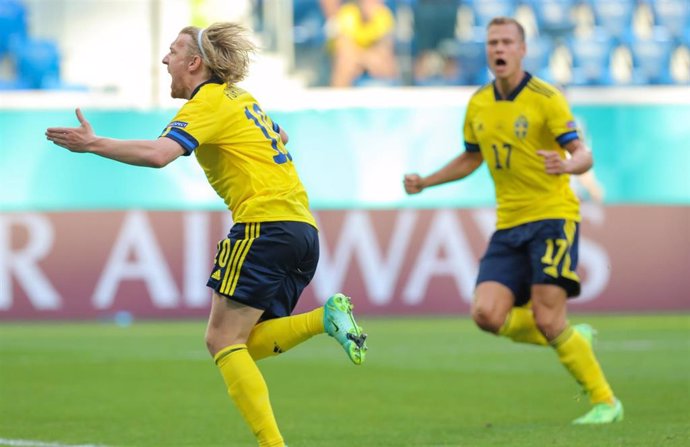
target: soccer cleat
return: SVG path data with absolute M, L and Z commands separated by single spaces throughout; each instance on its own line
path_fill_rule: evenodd
M 573 424 L 579 425 L 594 424 L 607 424 L 622 421 L 624 416 L 624 412 L 622 404 L 617 398 L 614 404 L 604 403 L 595 404 L 592 409 L 583 416 L 574 420 Z
M 584 323 L 582 324 L 573 325 L 573 329 L 582 335 L 592 348 L 596 342 L 597 331 L 589 324 Z
M 324 305 L 324 327 L 329 336 L 333 337 L 339 342 L 346 352 L 353 363 L 360 366 L 364 361 L 367 348 L 366 343 L 367 335 L 363 333 L 362 328 L 357 325 L 352 312 L 353 306 L 350 298 L 340 293 L 337 293 L 329 298 Z

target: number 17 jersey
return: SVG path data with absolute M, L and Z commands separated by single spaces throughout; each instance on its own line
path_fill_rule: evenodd
M 188 155 L 194 152 L 211 185 L 230 210 L 236 223 L 288 221 L 301 221 L 317 226 L 309 209 L 307 193 L 292 162 L 292 157 L 283 144 L 279 133 L 280 129 L 261 108 L 251 94 L 240 88 L 212 80 L 199 86 L 166 128 L 161 136 L 173 139 L 180 144 Z
M 548 219 L 565 219 L 579 221 L 579 202 L 569 184 L 569 175 L 554 175 L 546 173 L 543 158 L 537 154 L 537 150 L 555 150 L 564 159 L 566 151 L 562 146 L 575 139 L 579 138 L 575 120 L 562 93 L 552 86 L 526 73 L 524 79 L 508 98 L 502 99 L 494 84 L 490 83 L 479 89 L 472 97 L 467 108 L 464 126 L 464 137 L 466 150 L 472 152 L 480 151 L 487 164 L 495 185 L 497 208 L 497 229 L 511 228 L 525 223 Z

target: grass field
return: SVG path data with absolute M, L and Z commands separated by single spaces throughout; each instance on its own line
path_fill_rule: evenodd
M 573 427 L 569 422 L 589 409 L 585 398 L 577 402 L 578 388 L 548 348 L 521 345 L 482 333 L 467 318 L 367 319 L 360 321 L 370 336 L 369 358 L 362 368 L 350 364 L 337 344 L 326 336 L 317 337 L 282 356 L 258 362 L 268 383 L 279 424 L 290 447 L 479 446 L 565 446 L 690 446 L 690 315 L 593 317 L 574 315 L 571 322 L 589 321 L 599 329 L 598 356 L 614 388 L 625 405 L 626 414 L 623 423 L 598 427 Z M 203 339 L 204 321 L 156 323 L 144 322 L 122 328 L 113 324 L 3 323 L 0 327 L 0 445 L 27 446 L 119 446 L 124 447 L 211 446 L 253 446 L 254 440 L 224 391 L 221 376 L 206 353 Z

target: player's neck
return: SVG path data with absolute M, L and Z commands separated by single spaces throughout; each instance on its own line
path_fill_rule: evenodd
M 513 91 L 517 88 L 522 81 L 525 75 L 525 71 L 521 69 L 515 73 L 507 77 L 501 78 L 496 78 L 495 83 L 498 91 L 502 98 L 508 98 Z

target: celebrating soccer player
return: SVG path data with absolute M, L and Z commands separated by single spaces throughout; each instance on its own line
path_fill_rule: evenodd
M 288 136 L 263 110 L 251 94 L 235 85 L 245 77 L 254 47 L 242 27 L 231 23 L 216 23 L 205 29 L 190 27 L 183 28 L 162 60 L 171 75 L 171 96 L 188 100 L 156 140 L 138 141 L 97 137 L 80 110 L 75 111 L 81 126 L 74 128 L 48 128 L 47 139 L 73 152 L 87 152 L 132 165 L 162 167 L 181 156 L 195 154 L 210 183 L 232 213 L 234 223 L 227 237 L 220 241 L 207 285 L 214 290 L 206 335 L 207 346 L 226 383 L 228 392 L 253 432 L 260 446 L 285 446 L 274 417 L 266 383 L 255 361 L 287 350 L 317 334 L 326 332 L 340 343 L 353 363 L 360 364 L 365 360 L 366 336 L 354 321 L 351 300 L 343 294 L 332 295 L 324 306 L 303 314 L 291 315 L 302 292 L 314 275 L 319 257 L 319 241 L 315 220 L 308 208 L 307 195 L 286 146 Z
M 472 308 L 472 318 L 481 329 L 521 342 L 552 346 L 560 361 L 588 394 L 593 407 L 587 414 L 574 420 L 574 424 L 602 424 L 623 420 L 623 407 L 611 389 L 594 354 L 592 346 L 593 329 L 587 325 L 570 326 L 566 317 L 566 299 L 580 295 L 580 280 L 577 274 L 579 227 L 579 203 L 569 184 L 569 176 L 584 173 L 594 165 L 591 154 L 579 137 L 576 124 L 565 98 L 558 89 L 524 71 L 521 62 L 526 53 L 524 28 L 515 19 L 500 17 L 492 19 L 487 28 L 486 52 L 489 66 L 496 80 L 478 89 L 468 104 L 464 126 L 465 151 L 437 171 L 425 177 L 415 174 L 404 175 L 404 187 L 408 194 L 420 193 L 424 188 L 464 178 L 486 161 L 495 185 L 497 208 L 497 228 L 481 261 Z

